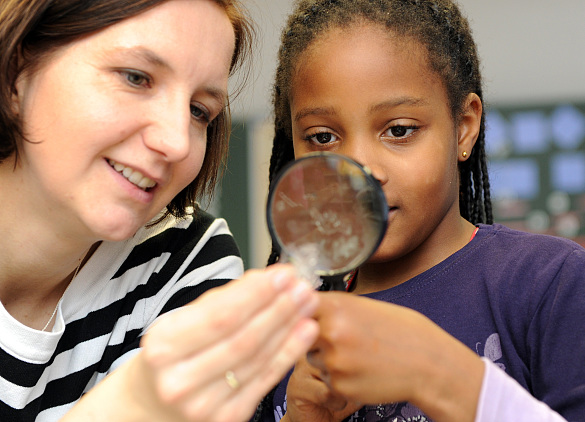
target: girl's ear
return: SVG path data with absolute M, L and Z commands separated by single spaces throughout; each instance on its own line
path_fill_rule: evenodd
M 466 99 L 465 103 L 458 127 L 458 157 L 459 161 L 464 161 L 468 159 L 479 135 L 480 129 L 483 106 L 481 100 L 478 95 L 474 93 L 469 93 Z

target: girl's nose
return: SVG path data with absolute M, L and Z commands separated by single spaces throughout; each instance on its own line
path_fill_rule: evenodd
M 374 177 L 383 185 L 388 182 L 388 177 L 386 167 L 389 163 L 384 163 L 385 154 L 379 154 L 374 146 L 366 142 L 357 141 L 346 144 L 340 153 L 346 155 L 369 169 Z
M 365 164 L 370 170 L 372 174 L 373 177 L 382 185 L 386 184 L 388 181 L 388 177 L 386 172 L 382 166 L 377 163 L 373 163 L 369 164 Z

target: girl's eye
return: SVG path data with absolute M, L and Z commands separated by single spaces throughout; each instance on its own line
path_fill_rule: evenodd
M 151 78 L 147 75 L 145 73 L 133 70 L 125 70 L 121 72 L 122 74 L 130 85 L 140 87 L 145 86 L 147 87 L 151 85 Z
M 334 142 L 337 140 L 337 136 L 331 133 L 327 132 L 322 132 L 311 135 L 307 135 L 305 139 L 315 144 L 324 145 Z
M 206 123 L 210 123 L 210 113 L 205 109 L 204 108 L 197 105 L 191 105 L 190 108 L 191 114 L 195 119 L 204 121 Z
M 387 135 L 393 138 L 405 138 L 410 136 L 416 131 L 417 127 L 413 126 L 409 126 L 397 125 L 389 128 L 386 132 Z

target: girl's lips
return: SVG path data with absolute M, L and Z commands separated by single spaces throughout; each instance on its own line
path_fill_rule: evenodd
M 108 159 L 109 165 L 113 168 L 130 182 L 145 191 L 148 191 L 155 187 L 157 183 L 153 180 L 145 176 L 140 172 L 124 165 L 120 163 L 115 162 L 114 160 Z

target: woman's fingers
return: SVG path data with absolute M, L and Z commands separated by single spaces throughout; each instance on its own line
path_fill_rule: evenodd
M 242 373 L 244 379 L 239 388 L 233 391 L 226 400 L 227 406 L 220 406 L 221 410 L 218 415 L 222 416 L 221 420 L 229 421 L 246 420 L 252 415 L 255 409 L 255 404 L 260 402 L 265 395 L 290 369 L 299 356 L 303 355 L 318 334 L 318 325 L 313 321 L 308 319 L 300 322 L 295 328 L 294 332 L 271 359 L 265 361 L 258 371 L 254 374 L 247 373 L 251 368 L 245 364 L 234 370 L 235 374 Z M 235 408 L 243 412 L 245 419 L 240 419 L 233 414 Z
M 284 346 L 291 336 L 297 343 L 304 338 L 296 338 L 304 332 L 296 332 L 298 323 L 305 319 L 305 326 L 309 320 L 312 331 L 310 335 L 306 335 L 300 353 L 304 353 L 314 339 L 317 333 L 317 323 L 308 319 L 317 305 L 317 295 L 300 283 L 296 291 L 289 295 L 281 295 L 269 306 L 251 317 L 249 321 L 238 330 L 210 346 L 161 369 L 159 378 L 165 394 L 172 399 L 178 398 L 202 387 L 216 379 L 223 377 L 227 368 L 237 373 L 240 382 L 244 383 L 255 377 L 266 368 L 267 363 L 282 355 L 288 370 L 299 355 L 294 355 Z M 298 300 L 302 302 L 300 310 L 299 305 Z
M 292 295 L 299 282 L 292 267 L 284 265 L 275 265 L 266 270 L 250 270 L 240 279 L 208 291 L 188 306 L 178 309 L 160 317 L 144 336 L 142 344 L 147 360 L 153 364 L 161 365 L 184 357 L 203 349 L 235 332 L 248 322 L 252 316 L 274 303 L 279 295 Z
M 256 405 L 262 398 L 284 375 L 291 367 L 296 359 L 308 349 L 318 334 L 318 326 L 312 319 L 302 319 L 292 329 L 290 333 L 273 353 L 269 354 L 269 359 L 241 360 L 233 366 L 227 366 L 221 356 L 216 354 L 217 362 L 208 363 L 216 368 L 210 372 L 216 375 L 210 378 L 207 373 L 202 373 L 207 380 L 206 385 L 200 385 L 196 376 L 184 374 L 180 382 L 195 381 L 194 388 L 188 389 L 177 399 L 168 400 L 168 404 L 175 405 L 188 420 L 199 421 L 243 421 L 248 420 L 254 411 Z
M 152 372 L 156 390 L 162 402 L 177 409 L 189 420 L 230 421 L 247 419 L 253 411 L 255 405 L 284 375 L 299 357 L 307 351 L 318 335 L 318 324 L 311 318 L 318 305 L 318 296 L 307 283 L 296 278 L 291 266 L 278 265 L 263 271 L 249 271 L 239 280 L 210 291 L 188 306 L 163 317 L 149 331 L 143 341 L 142 359 Z

